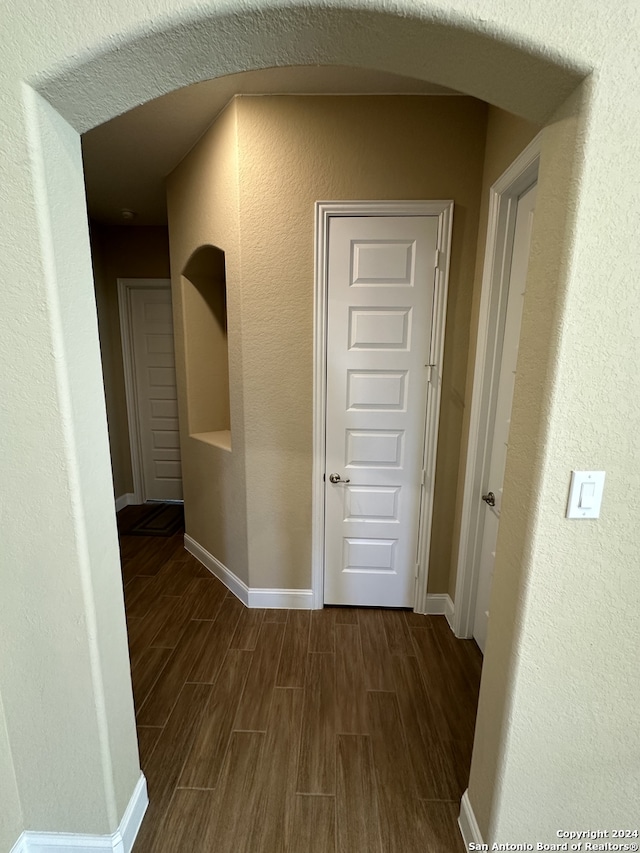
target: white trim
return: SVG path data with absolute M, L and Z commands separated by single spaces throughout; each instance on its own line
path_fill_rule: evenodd
M 95 853 L 95 851 L 110 851 L 110 853 L 131 853 L 149 802 L 145 777 L 141 774 L 118 829 L 112 835 L 89 835 L 70 833 L 51 833 L 24 831 L 10 853 L 70 853 Z
M 438 594 L 428 593 L 427 598 L 425 612 L 428 615 L 445 615 L 450 623 L 454 613 L 454 605 L 451 597 L 447 594 Z
M 154 279 L 140 278 L 117 278 L 117 284 L 121 339 L 123 359 L 124 377 L 132 472 L 134 489 L 133 493 L 134 497 L 133 504 L 143 504 L 146 498 L 144 483 L 138 407 L 133 354 L 133 338 L 131 300 L 131 291 L 135 289 L 152 288 L 171 288 L 171 280 L 163 278 Z
M 468 851 L 471 844 L 483 844 L 484 842 L 470 802 L 468 788 L 462 795 L 460 812 L 458 820 L 458 825 L 466 848 Z
M 230 570 L 189 535 L 185 533 L 184 538 L 185 549 L 197 559 L 229 589 L 244 605 L 250 608 L 303 609 L 313 609 L 313 591 L 309 589 L 294 589 L 250 588 Z
M 184 545 L 186 550 L 191 554 L 226 586 L 245 606 L 249 606 L 249 589 L 246 584 L 231 571 L 222 563 L 190 536 L 187 534 L 184 535 Z
M 480 304 L 473 384 L 471 400 L 469 435 L 463 495 L 455 596 L 454 633 L 459 637 L 472 637 L 479 566 L 479 554 L 482 542 L 481 511 L 481 495 L 488 470 L 490 447 L 489 418 L 497 393 L 497 375 L 502 343 L 502 334 L 499 330 L 499 321 L 506 308 L 510 270 L 509 246 L 512 240 L 518 196 L 536 181 L 541 147 L 541 135 L 539 133 L 490 189 L 488 224 Z
M 130 853 L 133 847 L 149 804 L 149 800 L 146 779 L 142 773 L 138 782 L 121 821 L 119 829 L 119 833 L 121 837 L 122 853 Z
M 313 591 L 310 589 L 294 590 L 296 589 L 273 589 L 249 588 L 249 608 L 306 609 L 313 609 Z
M 439 255 L 435 284 L 430 355 L 429 364 L 434 366 L 428 386 L 424 447 L 425 483 L 419 521 L 419 563 L 415 594 L 415 610 L 420 613 L 425 612 L 428 600 L 427 589 L 434 500 L 434 489 L 441 401 L 448 288 L 452 233 L 453 201 L 430 203 L 429 207 L 439 206 L 438 239 L 437 246 Z
M 314 323 L 313 434 L 312 479 L 312 514 L 311 573 L 314 609 L 321 609 L 324 605 L 324 552 L 325 530 L 325 485 L 324 481 L 326 441 L 326 374 L 327 346 L 326 337 L 328 308 L 327 303 L 327 277 L 328 273 L 326 247 L 328 232 L 328 215 L 320 203 L 315 204 Z
M 130 505 L 134 505 L 138 503 L 138 502 L 134 493 L 126 493 L 116 498 L 115 503 L 115 508 L 116 512 L 118 512 L 125 507 Z
M 439 262 L 435 273 L 436 277 L 431 335 L 430 364 L 434 366 L 428 389 L 424 457 L 427 462 L 426 484 L 419 522 L 420 560 L 416 584 L 415 611 L 422 613 L 427 612 L 427 593 L 428 559 L 431 537 L 433 505 L 433 488 L 439 424 L 447 298 L 452 229 L 453 201 L 345 201 L 315 202 L 315 273 L 313 427 L 312 492 L 312 580 L 313 608 L 323 608 L 325 519 L 324 507 L 325 493 L 324 475 L 325 471 L 326 416 L 327 302 L 328 293 L 327 264 L 329 221 L 331 217 L 376 215 L 397 216 L 439 216 L 438 241 Z

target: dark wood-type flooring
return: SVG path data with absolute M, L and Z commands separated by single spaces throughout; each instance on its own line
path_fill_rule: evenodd
M 329 607 L 321 611 L 248 610 L 224 586 L 183 549 L 182 532 L 168 538 L 121 535 L 121 551 L 134 696 L 142 767 L 148 782 L 150 804 L 133 853 L 387 853 L 461 853 L 463 846 L 456 823 L 461 795 L 467 786 L 482 658 L 474 642 L 456 640 L 443 617 L 427 617 L 404 611 Z M 129 526 L 139 508 L 129 506 L 118 515 L 122 530 Z

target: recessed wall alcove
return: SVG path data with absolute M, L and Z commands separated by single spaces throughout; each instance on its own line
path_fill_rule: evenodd
M 181 282 L 185 338 L 186 388 L 188 431 L 190 437 L 225 450 L 231 451 L 231 426 L 230 417 L 225 252 L 216 246 L 206 245 L 195 250 L 183 270 Z

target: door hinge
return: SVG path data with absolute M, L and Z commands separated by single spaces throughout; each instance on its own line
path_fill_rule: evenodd
M 440 267 L 440 257 L 441 253 L 439 249 L 436 249 L 435 252 L 435 262 L 434 264 L 436 270 Z
M 427 364 L 425 365 L 429 370 L 429 375 L 427 381 L 429 384 L 433 383 L 434 374 L 434 370 L 436 370 L 437 366 L 436 364 Z
M 426 470 L 422 470 L 421 479 L 421 484 L 424 485 L 426 481 Z
M 420 569 L 419 563 L 416 563 L 415 568 L 414 578 L 417 579 L 419 574 L 419 567 Z

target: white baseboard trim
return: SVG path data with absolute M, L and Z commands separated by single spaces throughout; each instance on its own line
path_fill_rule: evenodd
M 142 773 L 123 816 L 118 832 L 121 837 L 122 853 L 128 853 L 132 850 L 146 812 L 149 804 L 146 778 Z
M 277 589 L 266 589 L 254 588 L 249 590 L 249 607 L 254 608 L 301 609 L 313 609 L 313 591 L 309 589 L 307 590 Z
M 458 820 L 459 827 L 466 849 L 469 850 L 469 845 L 473 843 L 476 844 L 483 844 L 484 842 L 471 805 L 467 788 L 462 797 L 460 814 Z
M 453 617 L 454 609 L 454 605 L 452 600 L 448 594 L 427 594 L 427 607 L 426 611 L 427 615 L 445 615 L 450 623 Z
M 108 853 L 131 853 L 135 841 L 149 802 L 145 776 L 141 775 L 118 828 L 112 835 L 88 835 L 69 833 L 49 833 L 25 831 L 10 853 L 96 853 L 96 851 L 108 851 Z
M 455 606 L 452 600 L 448 594 L 447 596 L 447 601 L 445 605 L 445 616 L 452 632 L 455 633 L 454 626 Z
M 250 588 L 231 571 L 186 533 L 184 539 L 185 549 L 197 559 L 210 571 L 246 606 L 250 608 L 313 609 L 313 590 L 272 589 Z
M 185 533 L 184 538 L 184 545 L 186 550 L 191 554 L 221 581 L 245 606 L 249 607 L 249 589 L 247 585 L 189 535 Z
M 313 589 L 292 589 L 250 588 L 229 569 L 189 535 L 185 533 L 184 540 L 185 549 L 197 559 L 210 571 L 246 606 L 250 608 L 313 609 Z M 445 615 L 451 627 L 454 614 L 454 604 L 448 594 L 427 594 L 427 615 Z
M 138 501 L 135 494 L 131 493 L 126 493 L 116 498 L 115 502 L 115 506 L 116 512 L 118 512 L 125 507 L 129 505 L 133 505 L 138 503 Z

